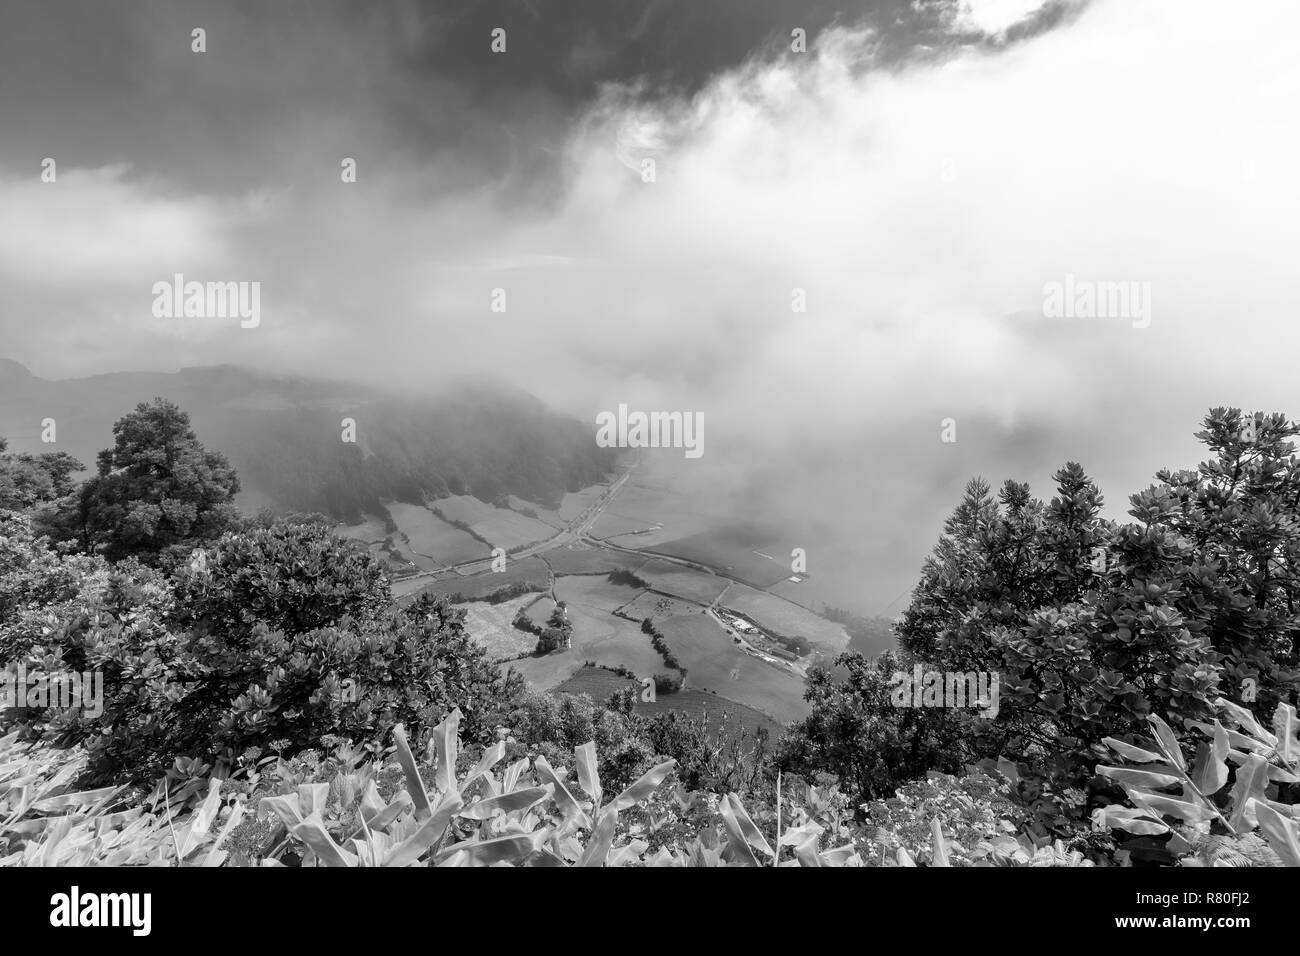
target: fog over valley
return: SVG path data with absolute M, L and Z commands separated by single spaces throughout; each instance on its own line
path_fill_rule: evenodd
M 0 17 L 0 865 L 713 867 L 1300 867 L 1300 395 L 1297 390 L 1300 217 L 1300 2 L 1286 0 L 153 0 L 5 0 Z M 1138 917 L 1141 895 L 1090 900 L 1078 928 Z M 1245 909 L 1228 893 L 1182 906 L 1220 921 Z M 1014 908 L 1013 931 L 1061 908 L 1058 895 Z M 76 927 L 73 886 L 50 928 Z

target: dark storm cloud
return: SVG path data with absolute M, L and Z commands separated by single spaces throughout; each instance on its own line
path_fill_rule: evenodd
M 62 158 L 69 165 L 90 168 L 127 162 L 140 177 L 154 176 L 198 190 L 243 191 L 251 184 L 288 182 L 310 173 L 303 163 L 323 149 L 351 154 L 370 143 L 398 150 L 404 142 L 443 150 L 457 145 L 475 117 L 467 90 L 455 76 L 426 73 L 414 83 L 423 35 L 437 28 L 437 16 L 403 4 L 279 3 L 265 4 L 101 2 L 41 4 L 19 2 L 6 9 L 7 28 L 0 37 L 0 108 L 8 133 L 0 143 L 0 161 L 24 167 L 43 154 Z M 198 56 L 190 50 L 190 33 L 196 26 L 207 30 L 207 52 Z
M 321 150 L 348 156 L 369 150 L 395 165 L 439 163 L 444 188 L 463 188 L 474 182 L 551 176 L 571 122 L 608 83 L 640 84 L 653 95 L 695 93 L 713 76 L 761 50 L 784 46 L 797 25 L 813 36 L 835 22 L 880 28 L 876 58 L 883 64 L 945 39 L 943 7 L 900 0 L 580 0 L 549 4 L 539 0 L 442 0 L 438 2 L 172 2 L 117 0 L 6 3 L 0 41 L 0 115 L 5 119 L 0 164 L 25 168 L 49 154 L 84 169 L 128 163 L 138 176 L 156 176 L 197 189 L 240 192 L 252 185 L 291 182 L 306 174 Z M 495 56 L 488 43 L 496 27 L 507 29 L 509 56 Z M 205 28 L 209 52 L 198 58 L 190 52 L 190 30 Z

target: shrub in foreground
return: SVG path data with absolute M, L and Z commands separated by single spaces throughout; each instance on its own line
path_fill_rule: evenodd
M 477 760 L 461 760 L 458 732 L 461 715 L 455 710 L 431 732 L 426 761 L 417 758 L 402 727 L 393 729 L 394 749 L 375 756 L 344 744 L 326 759 L 310 751 L 291 761 L 273 757 L 242 762 L 232 777 L 209 776 L 207 765 L 179 760 L 147 798 L 114 789 L 73 792 L 66 784 L 74 768 L 65 751 L 19 749 L 13 735 L 0 739 L 0 781 L 21 775 L 31 786 L 0 790 L 0 865 L 359 866 L 863 866 L 866 862 L 840 823 L 842 804 L 810 788 L 807 801 L 788 805 L 784 826 L 765 811 L 753 817 L 736 794 L 690 793 L 671 783 L 676 761 L 660 760 L 626 787 L 611 787 L 600 773 L 594 742 L 578 746 L 569 756 L 576 773 L 558 769 L 543 755 L 509 761 L 504 742 L 485 749 Z M 960 862 L 936 817 L 927 864 L 942 866 Z M 885 865 L 915 865 L 911 856 L 902 851 L 884 860 Z
M 420 734 L 451 707 L 462 708 L 467 737 L 478 744 L 489 740 L 523 690 L 519 676 L 501 675 L 464 630 L 463 613 L 441 600 L 425 596 L 403 609 L 387 607 L 388 585 L 371 556 L 316 526 L 276 527 L 223 537 L 170 579 L 129 561 L 110 568 L 97 559 L 57 557 L 39 541 L 26 546 L 43 560 L 69 572 L 80 572 L 16 615 L 16 624 L 0 628 L 6 658 L 26 664 L 29 674 L 97 671 L 103 676 L 103 711 L 96 714 L 74 708 L 21 715 L 30 725 L 63 745 L 84 741 L 92 780 L 151 780 L 181 756 L 231 766 L 247 748 L 269 748 L 289 755 L 332 735 L 375 744 L 399 721 Z M 16 593 L 30 592 L 25 577 L 6 575 Z

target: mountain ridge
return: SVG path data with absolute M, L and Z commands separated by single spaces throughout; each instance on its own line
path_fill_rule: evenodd
M 503 383 L 479 379 L 441 382 L 439 388 L 405 393 L 379 387 L 303 375 L 282 376 L 234 365 L 188 366 L 175 372 L 114 372 L 56 380 L 40 378 L 13 360 L 0 359 L 0 430 L 14 451 L 67 451 L 92 470 L 97 453 L 112 444 L 112 423 L 140 403 L 162 396 L 188 412 L 197 435 L 207 448 L 224 453 L 241 475 L 241 506 L 286 511 L 318 511 L 342 521 L 356 522 L 365 514 L 383 515 L 385 500 L 416 502 L 463 493 L 497 504 L 511 495 L 549 507 L 557 506 L 564 494 L 599 481 L 614 468 L 611 450 L 597 447 L 592 433 L 577 421 L 554 412 L 534 396 Z M 57 442 L 41 443 L 44 420 L 55 420 Z M 345 441 L 344 418 L 355 421 L 356 442 Z

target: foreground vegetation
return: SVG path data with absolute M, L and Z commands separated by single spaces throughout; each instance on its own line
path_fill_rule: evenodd
M 628 693 L 597 704 L 587 697 L 530 695 L 517 673 L 500 671 L 466 632 L 463 612 L 429 594 L 397 607 L 377 558 L 310 517 L 242 517 L 230 504 L 238 479 L 220 455 L 203 450 L 181 410 L 159 400 L 123 418 L 92 479 L 76 486 L 67 456 L 0 456 L 0 661 L 22 665 L 29 679 L 71 672 L 103 675 L 102 710 L 27 699 L 0 714 L 0 862 L 217 865 L 1300 865 L 1300 747 L 1295 706 L 1300 683 L 1300 470 L 1291 441 L 1300 428 L 1277 415 L 1249 419 L 1233 408 L 1212 410 L 1201 434 L 1213 455 L 1195 471 L 1160 472 L 1157 485 L 1133 497 L 1130 525 L 1100 519 L 1101 496 L 1077 464 L 1061 468 L 1050 504 L 1010 481 L 996 497 L 977 479 L 952 517 L 898 628 L 900 652 L 871 659 L 852 652 L 809 674 L 810 716 L 774 741 L 765 734 L 716 736 L 678 713 L 636 714 Z M 893 706 L 890 677 L 919 664 L 929 670 L 1000 674 L 998 716 L 960 708 Z

